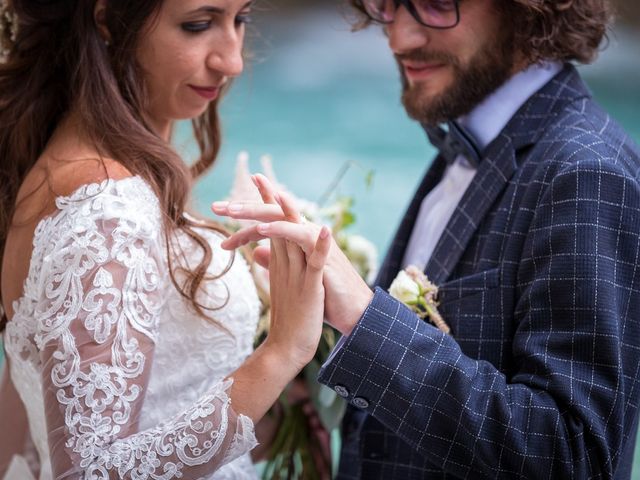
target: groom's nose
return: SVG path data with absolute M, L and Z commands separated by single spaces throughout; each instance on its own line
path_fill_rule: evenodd
M 385 31 L 387 35 L 390 48 L 394 54 L 399 55 L 424 47 L 430 43 L 430 29 L 418 23 L 406 8 L 401 4 L 397 10 L 393 22 L 385 26 Z

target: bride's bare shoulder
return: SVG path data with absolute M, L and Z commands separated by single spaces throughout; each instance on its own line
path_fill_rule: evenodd
M 41 175 L 45 175 L 51 193 L 55 196 L 68 196 L 82 186 L 93 183 L 99 183 L 107 179 L 117 180 L 132 176 L 131 172 L 119 162 L 111 158 L 90 154 L 72 158 L 48 158 L 42 166 Z
M 117 180 L 132 176 L 131 172 L 117 160 L 107 157 L 89 149 L 70 151 L 51 151 L 46 149 L 24 180 L 20 188 L 16 201 L 16 218 L 28 221 L 46 216 L 56 209 L 56 198 L 63 196 L 69 196 L 83 186 L 94 183 L 99 183 L 107 179 Z

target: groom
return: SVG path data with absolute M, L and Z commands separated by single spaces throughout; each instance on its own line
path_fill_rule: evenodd
M 607 0 L 463 0 L 352 0 L 364 23 L 382 23 L 402 75 L 403 102 L 409 115 L 421 123 L 440 152 L 424 178 L 402 220 L 372 293 L 335 247 L 325 269 L 326 317 L 344 336 L 318 378 L 351 404 L 344 422 L 339 479 L 497 478 L 564 479 L 630 478 L 640 399 L 640 152 L 620 127 L 594 101 L 571 62 L 591 62 L 604 35 L 609 17 Z M 445 335 L 385 292 L 400 270 L 417 264 L 439 288 L 440 312 L 452 330 Z M 271 237 L 291 235 L 281 222 L 260 232 Z M 448 133 L 437 126 L 448 123 Z

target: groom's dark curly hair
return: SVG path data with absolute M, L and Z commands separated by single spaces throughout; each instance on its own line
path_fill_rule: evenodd
M 562 61 L 575 61 L 581 63 L 591 63 L 595 58 L 602 42 L 606 37 L 607 29 L 613 19 L 613 10 L 608 0 L 498 0 L 497 4 L 508 20 L 509 28 L 513 29 L 517 49 L 524 54 L 530 64 L 544 59 Z M 349 0 L 352 6 L 361 14 L 354 24 L 355 29 L 366 27 L 370 22 L 364 13 L 362 0 Z

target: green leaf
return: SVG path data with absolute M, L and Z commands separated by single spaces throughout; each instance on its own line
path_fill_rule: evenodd
M 367 189 L 371 189 L 373 185 L 374 181 L 375 174 L 375 170 L 369 170 L 366 175 L 365 178 L 365 184 L 367 188 Z
M 354 224 L 356 220 L 356 219 L 355 215 L 351 212 L 346 212 L 343 214 L 342 223 L 342 227 L 343 229 L 348 227 Z

